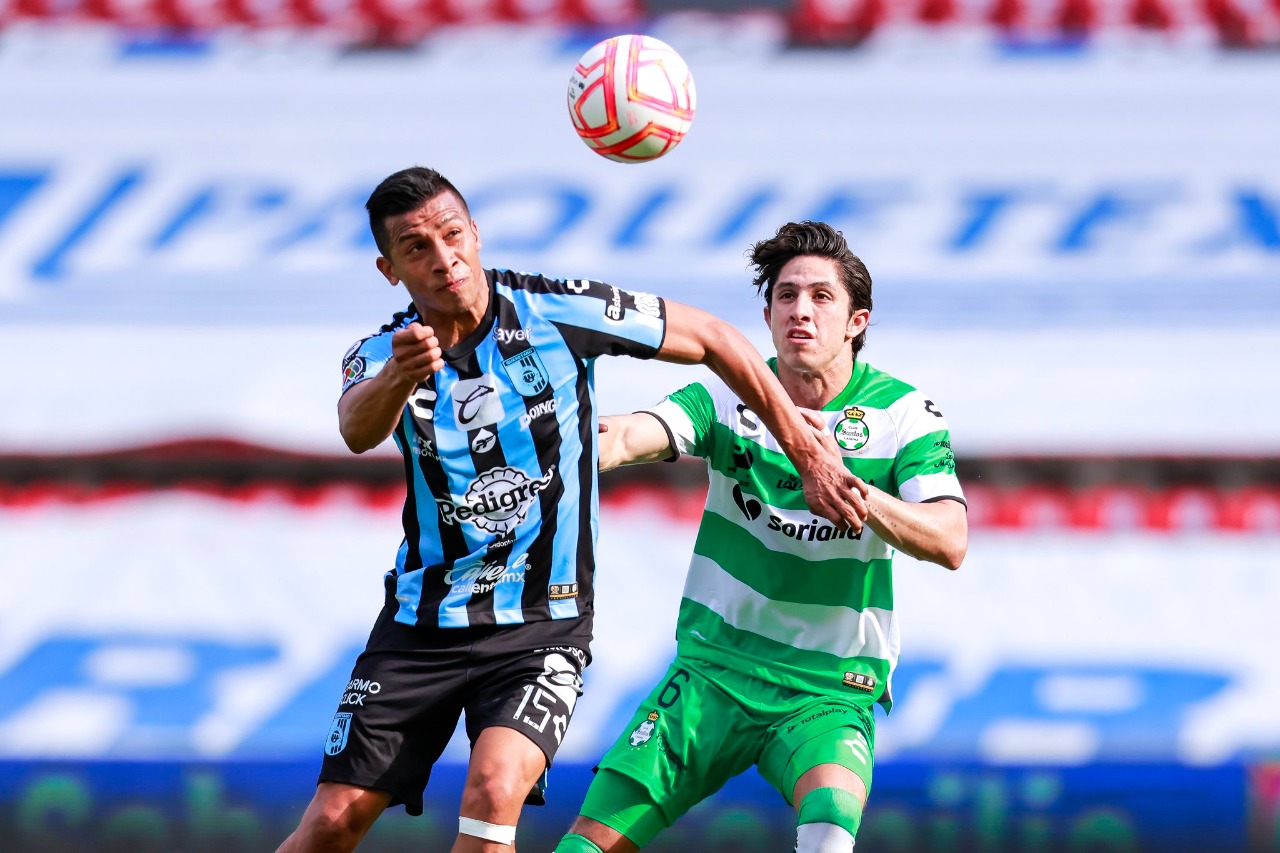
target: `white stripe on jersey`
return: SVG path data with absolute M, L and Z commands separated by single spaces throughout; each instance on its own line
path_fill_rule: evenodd
M 891 666 L 897 661 L 900 643 L 893 611 L 873 607 L 860 611 L 844 606 L 795 603 L 772 600 L 735 578 L 710 559 L 694 554 L 684 592 L 684 597 L 706 606 L 734 627 L 796 648 L 827 653 L 841 658 L 865 656 L 888 660 Z

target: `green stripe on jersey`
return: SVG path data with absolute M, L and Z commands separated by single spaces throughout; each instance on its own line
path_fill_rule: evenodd
M 816 556 L 803 557 L 771 550 L 736 523 L 709 510 L 704 514 L 693 552 L 714 562 L 727 572 L 769 599 L 798 603 L 845 606 L 857 610 L 874 607 L 892 610 L 893 600 L 891 559 L 859 560 L 843 557 L 827 560 Z
M 823 407 L 823 411 L 837 411 L 851 404 L 875 408 L 887 408 L 902 397 L 916 390 L 914 387 L 874 368 L 865 362 L 858 361 L 855 365 L 850 380 L 842 391 Z M 777 369 L 777 357 L 767 360 L 776 375 Z
M 954 474 L 955 467 L 949 434 L 946 430 L 938 430 L 919 437 L 906 444 L 899 454 L 895 464 L 895 482 L 902 483 L 920 474 Z

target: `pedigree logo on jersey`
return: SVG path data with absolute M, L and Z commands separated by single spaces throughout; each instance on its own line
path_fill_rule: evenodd
M 455 421 L 460 428 L 470 430 L 499 423 L 505 414 L 497 384 L 493 377 L 486 375 L 476 379 L 459 380 L 451 391 Z
M 541 478 L 531 478 L 521 470 L 509 467 L 496 468 L 485 472 L 472 482 L 462 498 L 450 500 L 437 499 L 438 512 L 442 520 L 449 524 L 468 522 L 485 531 L 495 533 L 511 532 L 525 520 L 529 507 L 540 492 L 546 489 L 554 479 L 556 469 L 553 464 Z

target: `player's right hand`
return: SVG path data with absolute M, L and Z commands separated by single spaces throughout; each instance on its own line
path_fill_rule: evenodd
M 415 322 L 394 333 L 392 337 L 392 361 L 398 374 L 406 380 L 416 385 L 444 367 L 442 352 L 432 327 Z
M 827 427 L 825 419 L 816 412 L 800 407 L 800 413 L 825 452 L 819 465 L 814 469 L 801 474 L 807 504 L 813 512 L 826 518 L 841 529 L 849 529 L 860 532 L 869 513 L 868 498 L 869 489 L 866 483 L 844 467 L 843 455 Z

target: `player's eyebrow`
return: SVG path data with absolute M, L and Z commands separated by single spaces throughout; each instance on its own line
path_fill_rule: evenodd
M 792 279 L 786 279 L 778 282 L 774 285 L 775 288 L 785 286 L 801 288 L 828 287 L 835 287 L 834 282 L 826 279 L 822 279 L 811 281 L 799 281 Z
M 451 210 L 446 212 L 438 220 L 425 222 L 419 221 L 406 225 L 402 231 L 393 238 L 393 242 L 397 244 L 419 236 L 424 232 L 450 224 L 456 221 L 463 221 L 462 216 L 456 211 Z

